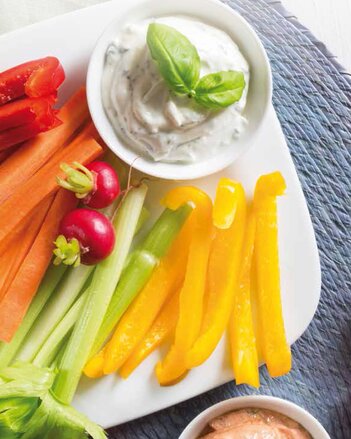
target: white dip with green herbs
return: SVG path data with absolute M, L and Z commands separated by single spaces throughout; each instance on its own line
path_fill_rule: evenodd
M 197 162 L 215 155 L 220 148 L 230 147 L 235 149 L 235 140 L 245 129 L 247 122 L 242 113 L 245 106 L 249 79 L 249 65 L 232 39 L 224 32 L 194 19 L 183 17 L 165 17 L 154 20 L 146 20 L 125 26 L 107 49 L 102 85 L 103 104 L 106 112 L 117 133 L 135 152 L 143 157 L 164 162 Z M 179 96 L 169 90 L 151 56 L 146 40 L 148 25 L 155 21 L 172 27 L 187 37 L 197 50 L 201 61 L 200 77 L 211 73 L 232 70 L 244 72 L 245 86 L 239 101 L 223 109 L 208 109 L 197 104 L 194 99 L 184 95 Z

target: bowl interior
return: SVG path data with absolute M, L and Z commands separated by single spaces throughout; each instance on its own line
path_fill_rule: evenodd
M 294 420 L 304 427 L 311 435 L 313 439 L 330 439 L 330 437 L 323 427 L 315 418 L 302 408 L 288 401 L 278 398 L 267 396 L 245 396 L 230 399 L 216 404 L 203 412 L 192 421 L 182 433 L 179 439 L 197 439 L 201 434 L 207 425 L 209 421 L 228 412 L 244 408 L 260 408 L 272 410 L 287 416 Z
M 102 138 L 115 154 L 128 164 L 134 163 L 135 168 L 150 175 L 168 179 L 184 180 L 196 178 L 216 172 L 231 164 L 237 157 L 251 146 L 259 127 L 262 123 L 271 99 L 271 74 L 268 60 L 261 42 L 246 21 L 238 14 L 228 7 L 215 0 L 149 0 L 145 1 L 135 0 L 130 0 L 121 3 L 116 14 L 117 18 L 109 25 L 99 40 L 90 61 L 87 79 L 87 92 L 90 111 L 94 122 Z M 107 47 L 116 36 L 125 23 L 138 21 L 148 18 L 166 15 L 185 15 L 192 16 L 227 32 L 237 44 L 250 66 L 250 82 L 246 108 L 244 113 L 249 122 L 248 127 L 239 139 L 235 140 L 235 148 L 225 148 L 214 157 L 200 162 L 189 164 L 166 163 L 156 162 L 139 157 L 129 146 L 124 144 L 116 134 L 104 111 L 101 96 L 101 79 L 104 66 L 105 54 Z

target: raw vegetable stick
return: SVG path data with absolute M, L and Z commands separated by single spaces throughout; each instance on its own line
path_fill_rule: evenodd
M 4 296 L 6 292 L 8 285 L 8 280 L 12 278 L 13 268 L 16 264 L 17 252 L 17 246 L 11 246 L 6 252 L 1 255 L 0 260 L 0 301 Z
M 0 153 L 0 163 L 2 163 L 12 152 L 12 150 L 10 149 L 2 151 Z
M 60 162 L 70 162 L 77 161 L 83 164 L 86 164 L 92 161 L 102 153 L 103 149 L 95 140 L 90 138 L 78 144 L 74 142 L 58 154 L 39 171 L 20 187 L 17 190 L 13 195 L 0 206 L 0 247 L 2 242 L 30 212 L 44 199 L 57 191 L 59 187 L 56 182 L 56 176 L 64 177 L 64 173 L 59 168 Z
M 6 149 L 6 150 L 0 152 L 0 164 L 1 164 L 10 156 L 19 148 L 15 146 L 16 147 Z
M 56 111 L 49 107 L 50 111 L 46 114 L 41 114 L 32 122 L 19 126 L 8 129 L 0 132 L 0 150 L 4 150 L 20 144 L 21 143 L 33 138 L 39 134 L 48 131 L 57 127 L 62 124 L 60 120 L 56 117 Z
M 83 278 L 95 267 L 87 266 L 81 266 L 71 270 L 56 290 L 54 295 L 36 323 L 32 328 L 29 335 L 23 344 L 20 352 L 16 359 L 27 362 L 32 359 L 31 352 L 37 352 L 33 360 L 34 364 L 43 366 L 50 365 L 51 360 L 55 358 L 55 365 L 57 366 L 60 360 L 56 355 L 62 345 L 66 343 L 71 330 L 81 314 L 81 309 L 86 297 L 89 292 L 87 287 L 80 295 L 68 311 L 69 302 L 74 301 L 80 292 L 79 289 L 83 282 Z M 135 231 L 137 233 L 142 224 L 145 217 L 144 208 L 142 209 Z M 118 207 L 118 200 L 113 205 Z M 89 283 L 89 277 L 85 284 Z M 107 209 L 104 209 L 105 214 Z
M 72 268 L 67 272 L 65 277 L 60 284 L 52 297 L 40 315 L 40 319 L 34 323 L 32 328 L 16 357 L 19 361 L 31 362 L 43 344 L 55 327 L 62 319 L 68 311 L 83 289 L 95 267 L 93 266 L 82 265 L 76 268 Z
M 1 369 L 9 365 L 12 361 L 34 323 L 37 319 L 65 272 L 68 266 L 62 265 L 58 266 L 50 265 L 42 281 L 33 301 L 18 330 L 10 343 L 0 343 L 0 368 Z
M 43 222 L 49 208 L 53 200 L 53 196 L 41 202 L 34 214 L 29 217 L 28 221 L 25 221 L 22 231 L 16 242 L 9 246 L 8 251 L 3 254 L 0 261 L 0 265 L 7 267 L 7 273 L 6 277 L 1 278 L 0 297 L 0 303 L 14 278 L 21 264 L 28 253 L 32 245 Z M 12 253 L 14 257 L 10 258 Z M 4 260 L 3 265 L 1 261 Z
M 104 354 L 100 351 L 97 355 L 100 359 L 102 353 L 104 367 L 98 370 L 92 365 L 96 364 L 95 357 L 90 360 L 85 369 L 85 375 L 92 376 L 103 375 L 103 369 L 108 370 L 110 372 L 118 370 L 128 357 L 136 345 L 141 341 L 170 294 L 179 288 L 184 276 L 191 230 L 186 223 L 172 246 L 168 254 L 162 259 L 144 288 L 132 303 L 118 324 L 113 336 L 103 350 Z M 90 375 L 89 369 L 94 369 Z
M 83 295 L 87 294 L 86 287 L 90 282 L 90 278 L 95 266 L 80 265 L 78 268 L 70 269 L 55 291 L 42 312 L 39 319 L 33 323 L 29 333 L 17 353 L 16 360 L 25 361 L 25 362 L 32 361 L 34 357 L 40 361 L 55 354 L 54 347 L 50 345 L 50 340 L 59 338 L 61 333 L 65 336 L 73 326 L 78 317 L 74 319 L 77 314 L 71 312 Z M 145 218 L 144 207 L 138 221 L 135 234 L 141 226 Z M 116 210 L 120 202 L 117 200 L 108 208 L 108 211 L 112 205 Z M 107 214 L 107 209 L 103 209 L 102 213 Z M 71 321 L 71 326 L 69 326 L 69 321 Z M 71 305 L 74 301 L 74 306 Z M 61 339 L 57 341 L 61 342 Z
M 83 265 L 70 271 L 71 276 L 66 276 L 65 280 L 61 283 L 50 303 L 45 309 L 30 335 L 31 340 L 30 343 L 41 346 L 33 361 L 34 364 L 42 366 L 49 365 L 54 357 L 57 367 L 61 358 L 57 358 L 57 353 L 62 345 L 67 341 L 70 332 L 81 314 L 81 310 L 89 293 L 89 287 L 87 287 L 67 312 L 67 307 L 65 304 L 68 300 L 61 296 L 72 297 L 74 301 L 78 293 L 77 288 L 77 270 L 82 269 Z M 135 235 L 138 231 L 138 228 L 142 225 L 145 214 L 144 207 L 140 214 L 135 230 Z M 46 332 L 50 336 L 42 338 L 38 341 L 40 331 Z M 18 357 L 21 360 L 29 361 L 22 356 L 24 349 Z M 60 314 L 61 320 L 57 323 L 57 318 Z M 118 200 L 113 205 L 118 207 Z M 27 338 L 25 345 L 28 344 Z M 106 209 L 102 210 L 106 213 Z M 92 268 L 87 266 L 84 268 Z
M 21 239 L 20 237 L 23 232 L 29 223 L 28 220 L 32 219 L 31 218 L 31 214 L 30 214 L 20 222 L 15 228 L 10 235 L 9 235 L 1 242 L 0 247 L 0 257 L 4 257 L 2 256 L 7 252 L 10 247 L 15 247 L 16 243 L 17 242 Z
M 199 336 L 188 353 L 186 359 L 187 368 L 190 369 L 203 363 L 213 352 L 221 338 L 228 324 L 233 304 L 234 292 L 237 282 L 240 265 L 242 246 L 246 220 L 246 202 L 244 189 L 241 184 L 226 178 L 222 178 L 218 185 L 214 208 L 214 212 L 218 222 L 220 218 L 218 211 L 222 209 L 223 215 L 221 223 L 226 223 L 226 218 L 231 218 L 231 225 L 226 229 L 216 227 L 214 238 L 212 242 L 207 274 L 206 297 L 201 331 Z M 232 208 L 225 212 L 228 204 Z
M 36 211 L 34 211 L 21 221 L 9 235 L 1 242 L 0 247 L 0 258 L 2 258 L 9 248 L 13 248 L 16 247 L 16 243 L 17 243 L 21 240 L 23 235 L 25 231 L 28 227 L 32 219 L 32 215 L 34 218 L 35 212 Z M 41 202 L 43 203 L 46 201 L 45 199 Z M 40 203 L 37 208 L 38 211 L 40 205 Z
M 147 187 L 143 184 L 129 191 L 118 210 L 113 222 L 116 234 L 119 238 L 116 242 L 114 249 L 110 256 L 96 266 L 83 309 L 70 337 L 59 365 L 59 372 L 55 381 L 53 391 L 61 401 L 67 404 L 71 401 L 75 393 L 84 367 L 92 349 L 93 344 L 100 327 L 116 286 L 120 278 L 135 232 L 147 191 Z
M 169 208 L 176 208 L 180 203 L 191 202 L 196 206 L 189 220 L 193 223 L 193 228 L 184 282 L 180 294 L 180 310 L 173 343 L 164 359 L 156 365 L 156 374 L 160 385 L 167 385 L 179 379 L 187 371 L 186 356 L 199 335 L 203 314 L 203 301 L 205 289 L 207 268 L 211 242 L 212 220 L 212 201 L 206 194 L 193 186 L 173 188 L 165 197 L 164 202 Z
M 58 116 L 63 123 L 49 132 L 38 135 L 34 139 L 27 142 L 12 154 L 5 162 L 0 165 L 0 185 L 1 189 L 0 196 L 0 203 L 10 196 L 20 186 L 41 168 L 72 136 L 77 129 L 88 119 L 89 115 L 84 86 L 78 90 L 60 110 Z
M 28 61 L 1 72 L 0 75 L 0 106 L 14 100 L 26 96 L 35 98 L 55 94 L 58 88 L 65 79 L 65 74 L 62 66 L 60 62 L 56 57 L 50 56 L 44 58 Z
M 0 319 L 1 323 L 0 332 L 0 339 L 7 342 L 11 340 L 22 321 L 29 306 L 39 286 L 41 280 L 50 262 L 52 255 L 53 242 L 57 234 L 59 223 L 64 215 L 76 206 L 77 201 L 73 194 L 67 191 L 61 190 L 57 193 L 35 240 L 29 252 L 23 262 L 5 296 L 0 304 Z
M 19 238 L 19 235 L 26 226 L 25 221 L 27 219 L 23 219 L 21 223 L 16 227 L 16 229 L 3 240 L 1 241 L 0 246 L 0 255 L 9 247 L 10 247 L 15 240 Z M 73 140 L 70 146 L 77 145 L 95 134 L 96 130 L 92 122 L 88 122 L 77 137 Z M 0 168 L 1 171 L 1 165 Z M 0 196 L 1 198 L 1 193 Z
M 33 359 L 32 363 L 38 366 L 49 366 L 55 358 L 59 351 L 62 344 L 78 319 L 82 312 L 84 304 L 89 293 L 88 288 L 75 302 L 50 334 Z
M 254 213 L 251 211 L 248 216 L 241 261 L 240 271 L 237 285 L 234 289 L 234 301 L 232 314 L 229 323 L 229 341 L 233 368 L 235 379 L 237 384 L 248 384 L 255 387 L 259 387 L 258 357 L 252 312 L 251 293 L 251 281 L 250 277 L 251 273 L 254 244 L 256 223 Z
M 277 210 L 276 198 L 284 193 L 286 186 L 283 176 L 278 172 L 260 176 L 256 184 L 254 196 L 254 210 L 256 218 L 256 230 L 254 251 L 257 283 L 257 294 L 260 342 L 262 346 L 263 356 L 269 372 L 272 377 L 279 376 L 288 373 L 291 368 L 291 351 L 286 339 L 282 310 L 280 286 L 278 239 Z
M 179 312 L 179 291 L 177 291 L 166 303 L 162 309 L 144 338 L 135 348 L 127 360 L 120 369 L 119 373 L 121 377 L 126 379 L 143 360 L 149 355 L 169 337 L 175 328 Z
M 150 278 L 160 259 L 165 256 L 174 240 L 180 231 L 192 210 L 192 205 L 185 203 L 175 210 L 169 209 L 165 209 L 159 217 L 143 241 L 130 256 L 123 272 L 119 283 L 114 293 L 104 319 L 94 343 L 91 356 L 99 350 L 126 310 L 133 300 L 143 288 Z

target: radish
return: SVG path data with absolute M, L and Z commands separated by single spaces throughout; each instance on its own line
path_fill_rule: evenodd
M 85 205 L 92 208 L 99 209 L 109 206 L 117 197 L 120 193 L 120 186 L 118 177 L 112 166 L 105 162 L 99 161 L 95 161 L 85 166 L 81 165 L 80 163 L 74 162 L 72 167 L 64 163 L 60 167 L 67 175 L 66 181 L 58 176 L 57 181 L 60 186 L 75 193 L 77 198 L 81 199 Z
M 59 231 L 59 235 L 55 242 L 56 248 L 54 251 L 55 257 L 54 264 L 59 265 L 61 262 L 66 265 L 78 266 L 81 262 L 87 265 L 92 265 L 96 264 L 107 257 L 113 250 L 115 242 L 115 233 L 111 221 L 104 215 L 97 211 L 84 208 L 78 208 L 65 215 L 60 224 Z

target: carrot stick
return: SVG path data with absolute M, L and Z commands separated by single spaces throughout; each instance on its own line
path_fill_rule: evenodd
M 0 301 L 4 295 L 5 291 L 4 289 L 8 278 L 11 272 L 12 268 L 12 267 L 17 256 L 17 246 L 12 246 L 1 256 L 0 261 Z
M 4 271 L 0 276 L 0 302 L 4 297 L 18 270 L 31 247 L 45 218 L 45 217 L 53 200 L 52 196 L 41 203 L 34 215 L 31 215 L 28 220 L 24 222 L 21 232 L 17 240 L 10 245 L 5 253 L 0 257 L 0 264 L 1 268 L 6 267 L 6 274 Z
M 60 110 L 57 117 L 64 123 L 50 131 L 39 135 L 24 144 L 8 158 L 5 162 L 0 165 L 0 204 L 15 192 L 13 191 L 34 174 L 66 143 L 89 116 L 84 86 L 78 90 Z
M 52 257 L 53 243 L 57 235 L 59 224 L 64 215 L 76 206 L 77 200 L 73 194 L 68 191 L 60 190 L 55 197 L 36 238 L 30 250 L 21 265 L 14 279 L 0 305 L 0 339 L 7 342 L 11 341 L 25 314 L 38 288 Z
M 9 148 L 5 150 L 1 151 L 0 152 L 0 164 L 1 164 L 15 152 L 19 147 L 18 146 L 14 146 L 16 147 Z
M 16 228 L 11 234 L 7 235 L 5 239 L 2 240 L 0 244 L 0 257 L 11 245 L 19 236 L 21 232 L 23 227 L 23 222 L 26 220 L 23 220 Z M 72 145 L 77 145 L 92 136 L 95 138 L 97 132 L 95 127 L 92 122 L 88 122 L 84 127 L 77 137 L 72 141 Z
M 69 162 L 78 161 L 84 165 L 92 161 L 103 152 L 103 148 L 92 138 L 88 139 L 80 143 L 74 141 L 68 146 L 57 154 L 33 176 L 29 180 L 19 187 L 15 193 L 0 206 L 0 247 L 3 240 L 10 234 L 33 209 L 44 199 L 57 191 L 59 187 L 56 182 L 56 176 L 63 178 L 65 177 L 64 172 L 60 170 L 59 166 L 61 162 Z

